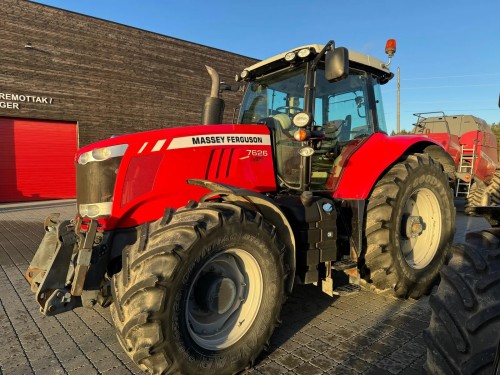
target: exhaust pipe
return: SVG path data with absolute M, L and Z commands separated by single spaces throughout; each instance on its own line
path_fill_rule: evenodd
M 211 78 L 212 82 L 210 97 L 206 97 L 204 103 L 202 114 L 202 125 L 217 124 L 221 124 L 223 119 L 224 106 L 225 104 L 223 99 L 219 97 L 220 87 L 220 81 L 219 74 L 212 68 L 208 66 L 205 66 Z

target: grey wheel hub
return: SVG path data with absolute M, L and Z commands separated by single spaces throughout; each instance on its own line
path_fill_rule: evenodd
M 441 207 L 438 199 L 435 193 L 431 190 L 427 188 L 417 188 L 408 198 L 403 209 L 401 223 L 399 238 L 401 251 L 406 262 L 409 266 L 415 269 L 423 269 L 432 262 L 439 248 L 442 234 L 442 218 Z
M 200 280 L 199 292 L 196 298 L 198 305 L 207 310 L 213 313 L 222 314 L 226 313 L 234 304 L 236 302 L 237 290 L 236 284 L 231 278 L 219 276 L 214 274 L 210 274 Z
M 262 272 L 258 263 L 252 255 L 243 249 L 232 248 L 219 253 L 208 260 L 196 274 L 189 289 L 185 313 L 188 331 L 191 338 L 199 345 L 208 350 L 218 350 L 226 348 L 237 342 L 249 330 L 257 316 L 261 304 L 263 293 L 263 279 Z
M 422 234 L 424 228 L 424 224 L 421 217 L 419 216 L 409 216 L 406 222 L 406 236 L 408 239 L 412 238 L 416 238 L 421 234 Z

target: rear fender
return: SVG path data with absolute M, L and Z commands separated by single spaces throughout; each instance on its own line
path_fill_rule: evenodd
M 227 202 L 234 202 L 235 204 L 250 207 L 263 215 L 265 219 L 276 227 L 279 238 L 285 244 L 286 248 L 285 261 L 289 268 L 289 271 L 286 283 L 287 291 L 291 292 L 293 287 L 296 265 L 296 247 L 295 240 L 291 226 L 287 218 L 275 203 L 264 195 L 253 191 L 239 188 L 206 180 L 191 179 L 187 182 L 192 185 L 201 186 L 211 191 L 200 199 L 201 202 L 217 197 Z
M 367 199 L 370 193 L 377 181 L 391 165 L 392 165 L 403 155 L 409 152 L 424 152 L 425 148 L 431 145 L 439 145 L 435 142 L 425 137 L 419 136 L 390 136 L 380 133 L 376 133 L 361 144 L 348 159 L 340 163 L 342 170 L 333 172 L 332 176 L 340 176 L 340 180 L 334 193 L 333 197 L 337 199 Z M 335 164 L 334 169 L 340 164 Z
M 431 145 L 424 148 L 423 152 L 428 154 L 433 159 L 438 162 L 442 165 L 450 180 L 455 181 L 457 177 L 456 172 L 457 174 L 457 167 L 459 160 L 460 156 L 459 154 L 457 159 L 453 158 L 444 148 L 437 145 Z

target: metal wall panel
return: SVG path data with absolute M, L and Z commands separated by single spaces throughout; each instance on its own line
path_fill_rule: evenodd
M 0 202 L 12 202 L 68 198 L 75 198 L 75 177 L 74 158 L 77 148 L 77 123 L 37 120 L 29 120 L 0 117 Z

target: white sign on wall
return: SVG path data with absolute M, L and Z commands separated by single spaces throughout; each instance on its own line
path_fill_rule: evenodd
M 17 94 L 0 92 L 0 109 L 8 109 L 19 110 L 21 105 L 25 103 L 48 104 L 53 104 L 53 98 L 49 97 L 21 94 Z

